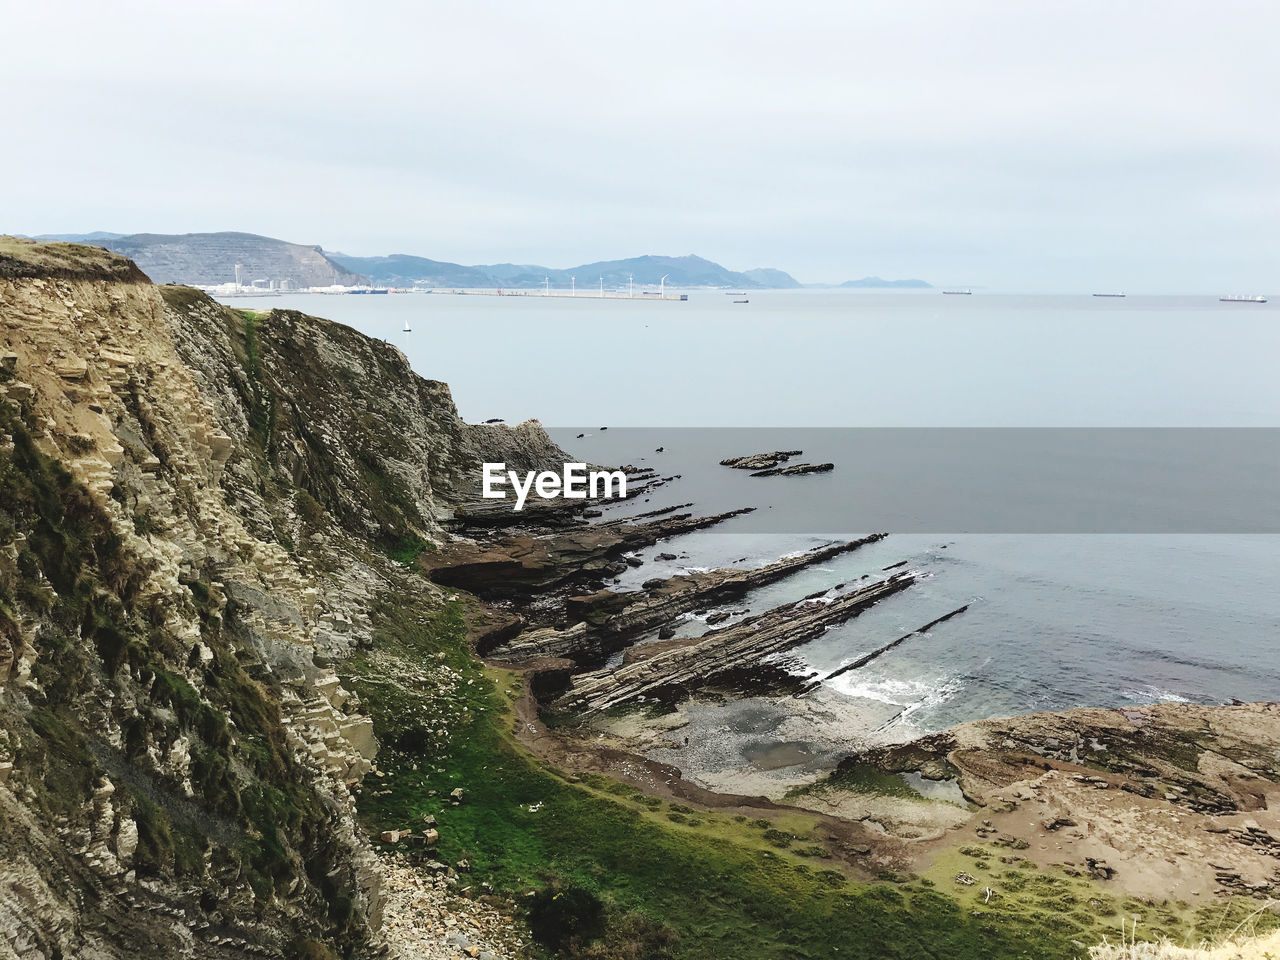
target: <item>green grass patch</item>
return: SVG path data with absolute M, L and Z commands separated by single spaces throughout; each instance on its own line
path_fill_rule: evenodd
M 407 568 L 412 568 L 420 554 L 436 550 L 435 546 L 415 535 L 406 535 L 394 539 L 389 545 L 387 552 L 390 559 Z
M 811 840 L 816 820 L 800 812 L 758 822 L 675 804 L 665 808 L 602 776 L 584 776 L 572 782 L 528 755 L 512 738 L 509 692 L 519 681 L 513 674 L 483 669 L 465 652 L 461 608 L 455 603 L 431 614 L 409 604 L 377 613 L 374 650 L 348 662 L 345 680 L 368 704 L 385 751 L 378 760 L 383 777 L 367 777 L 359 802 L 362 824 L 374 836 L 385 829 L 419 829 L 428 815 L 439 822 L 441 860 L 469 860 L 472 880 L 519 897 L 529 890 L 575 889 L 574 911 L 594 915 L 593 898 L 604 904 L 602 943 L 609 941 L 611 917 L 656 917 L 680 938 L 663 940 L 670 956 L 690 958 L 950 958 L 1078 958 L 1077 938 L 1089 943 L 1095 930 L 1085 908 L 1065 918 L 1054 910 L 1066 893 L 1087 904 L 1074 887 L 1037 889 L 1030 907 L 1014 909 L 1011 896 L 990 904 L 974 903 L 974 889 L 960 889 L 942 874 L 975 869 L 972 857 L 925 882 L 895 875 L 883 883 L 856 883 L 838 869 L 817 869 L 803 858 L 819 855 Z M 853 778 L 874 792 L 919 797 L 899 777 L 867 771 Z M 464 801 L 454 806 L 448 794 L 461 786 Z M 553 913 L 563 905 L 549 895 L 542 899 Z

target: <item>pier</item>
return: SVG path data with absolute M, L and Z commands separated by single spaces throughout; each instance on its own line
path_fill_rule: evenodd
M 465 295 L 578 299 L 609 299 L 647 301 L 688 301 L 688 294 L 683 293 L 647 292 L 614 292 L 585 289 L 581 291 L 574 291 L 535 289 L 435 289 L 415 291 L 432 294 Z

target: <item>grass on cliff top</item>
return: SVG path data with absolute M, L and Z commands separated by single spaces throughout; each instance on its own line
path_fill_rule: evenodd
M 0 277 L 27 278 L 97 279 L 142 282 L 147 279 L 140 269 L 125 257 L 112 253 L 101 247 L 85 244 L 61 242 L 44 242 L 0 234 Z
M 522 750 L 509 733 L 519 677 L 482 668 L 465 650 L 462 610 L 455 603 L 432 615 L 408 606 L 380 613 L 374 650 L 348 662 L 345 681 L 369 704 L 383 748 L 378 764 L 383 775 L 367 778 L 360 801 L 361 822 L 374 836 L 386 829 L 422 830 L 426 815 L 436 816 L 441 837 L 437 857 L 451 864 L 466 858 L 472 868 L 461 884 L 484 884 L 517 897 L 552 883 L 589 890 L 608 904 L 613 916 L 643 914 L 672 928 L 680 937 L 670 956 L 734 958 L 1075 958 L 1119 924 L 1117 911 L 1134 907 L 1132 902 L 1099 899 L 1090 880 L 1046 876 L 1020 882 L 1002 878 L 1013 870 L 993 859 L 976 887 L 956 887 L 954 873 L 979 869 L 967 858 L 960 866 L 944 860 L 928 876 L 903 883 L 859 883 L 834 870 L 810 835 L 813 821 L 802 814 L 766 821 L 749 821 L 662 802 L 601 776 L 572 783 Z M 454 692 L 399 681 L 440 672 L 441 666 L 457 673 Z M 1150 908 L 1143 912 L 1154 932 L 1183 933 L 1177 918 Z M 422 840 L 409 840 L 397 848 L 427 856 Z M 458 786 L 465 791 L 463 803 L 452 805 L 448 793 Z M 987 884 L 1000 891 L 990 904 L 981 902 Z

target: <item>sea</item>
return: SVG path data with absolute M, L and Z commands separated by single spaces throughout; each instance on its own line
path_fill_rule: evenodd
M 462 415 L 471 422 L 538 418 L 569 453 L 589 463 L 652 466 L 660 475 L 680 477 L 606 516 L 687 503 L 703 514 L 754 506 L 757 512 L 643 552 L 644 565 L 619 578 L 619 590 L 666 573 L 760 564 L 846 536 L 886 530 L 888 538 L 757 592 L 732 609 L 754 613 L 890 570 L 917 573 L 917 584 L 784 658 L 790 670 L 824 674 L 965 604 L 968 610 L 829 683 L 831 692 L 900 706 L 898 726 L 912 733 L 942 729 L 958 721 L 1080 706 L 1114 707 L 1162 701 L 1280 700 L 1280 461 L 1273 431 L 1280 426 L 1280 304 L 1220 303 L 1215 296 L 942 295 L 937 291 L 691 291 L 687 301 L 435 294 L 234 298 L 233 307 L 292 308 L 341 322 L 401 347 L 420 376 L 447 382 Z M 1147 455 L 1138 474 L 1124 471 L 1123 493 L 1093 494 L 1093 484 L 1029 449 L 1079 437 L 1096 465 L 1125 458 L 1094 437 L 1189 438 L 1175 469 Z M 787 441 L 836 463 L 833 473 L 813 477 L 753 478 L 719 465 L 721 457 L 791 447 Z M 982 471 L 989 460 L 965 454 L 976 436 L 1017 438 L 1025 468 Z M 857 513 L 846 508 L 853 479 L 894 493 Z M 931 453 L 877 474 L 878 450 L 914 445 Z M 689 635 L 706 629 L 705 617 L 689 617 L 679 628 Z M 969 477 L 960 493 L 947 480 Z M 1023 495 L 1044 487 L 1044 500 Z

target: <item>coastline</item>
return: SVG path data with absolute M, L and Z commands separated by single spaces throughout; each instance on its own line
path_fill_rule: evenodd
M 401 351 L 340 325 L 291 311 L 233 311 L 186 287 L 153 287 L 127 262 L 90 249 L 10 243 L 5 250 L 0 468 L 6 537 L 0 555 L 0 794 L 15 813 L 0 824 L 8 859 L 0 875 L 0 915 L 27 951 L 112 957 L 123 942 L 210 958 L 372 955 L 383 949 L 530 953 L 526 924 L 539 903 L 580 902 L 602 919 L 600 943 L 625 955 L 637 944 L 676 956 L 794 957 L 799 950 L 857 957 L 918 956 L 944 943 L 955 958 L 1019 958 L 1030 941 L 1046 956 L 1067 958 L 1137 916 L 1152 936 L 1180 937 L 1253 915 L 1275 892 L 1277 707 L 1180 705 L 1040 714 L 966 724 L 903 743 L 879 735 L 893 708 L 812 687 L 789 658 L 833 629 L 863 625 L 928 585 L 884 533 L 814 544 L 744 564 L 671 567 L 697 536 L 731 525 L 748 507 L 709 513 L 643 503 L 656 490 L 680 491 L 674 475 L 636 469 L 631 518 L 602 503 L 507 514 L 476 509 L 479 463 L 499 459 L 533 469 L 567 457 L 538 425 L 464 424 L 444 384 L 415 377 Z M 938 611 L 896 627 L 849 670 L 939 624 Z M 846 561 L 866 569 L 853 578 L 833 574 Z
M 903 708 L 880 701 L 858 700 L 778 669 L 753 653 L 741 662 L 717 652 L 745 632 L 758 652 L 773 616 L 797 631 L 807 615 L 803 603 L 723 623 L 695 636 L 661 642 L 653 632 L 686 609 L 669 599 L 687 592 L 690 605 L 729 610 L 741 601 L 731 598 L 706 599 L 711 587 L 745 575 L 731 568 L 647 580 L 639 590 L 616 594 L 599 581 L 610 572 L 604 555 L 563 563 L 552 592 L 503 597 L 504 609 L 525 618 L 520 632 L 485 650 L 491 663 L 525 678 L 513 725 L 517 740 L 533 754 L 575 777 L 601 775 L 689 808 L 752 818 L 816 814 L 828 830 L 827 853 L 859 877 L 901 872 L 956 887 L 956 876 L 985 878 L 986 889 L 1005 890 L 1000 864 L 1021 863 L 1102 884 L 1118 896 L 1172 898 L 1192 909 L 1235 894 L 1267 900 L 1280 892 L 1280 768 L 1267 745 L 1280 741 L 1280 705 L 1215 706 L 1182 703 L 1070 710 L 972 721 L 914 739 L 893 723 Z M 634 699 L 616 679 L 630 671 L 642 670 L 645 694 Z M 546 604 L 568 608 L 574 627 L 554 626 L 547 620 Z M 432 577 L 450 569 L 450 547 L 431 559 Z M 490 541 L 490 563 L 520 537 Z M 654 551 L 680 549 L 679 539 L 659 539 Z M 611 692 L 593 701 L 575 691 L 594 688 Z M 807 569 L 801 553 L 782 577 Z M 703 666 L 690 671 L 682 655 L 687 649 Z M 551 545 L 564 535 L 543 530 L 537 537 Z M 615 556 L 639 540 L 623 534 Z M 655 607 L 666 619 L 637 615 Z

